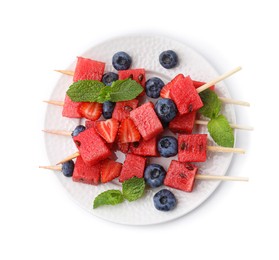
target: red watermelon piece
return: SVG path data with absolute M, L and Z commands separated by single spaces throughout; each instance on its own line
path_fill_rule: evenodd
M 133 177 L 143 178 L 144 171 L 146 162 L 146 159 L 143 157 L 137 155 L 131 154 L 127 154 L 120 174 L 119 181 L 122 182 L 129 179 Z
M 178 160 L 181 162 L 202 162 L 206 161 L 207 138 L 207 134 L 193 134 L 189 135 L 185 134 L 179 134 L 178 137 Z
M 89 165 L 84 162 L 81 156 L 78 156 L 76 160 L 73 174 L 72 179 L 73 181 L 78 182 L 86 183 L 87 184 L 98 185 L 100 178 L 100 163 L 93 165 Z
M 179 162 L 174 160 L 172 160 L 165 177 L 164 181 L 164 185 L 181 190 L 187 192 L 191 192 L 193 189 L 194 182 L 195 178 L 198 168 L 192 164 Z
M 126 118 L 130 117 L 130 112 L 136 108 L 138 106 L 139 100 L 135 99 L 133 99 L 133 100 L 117 102 L 113 111 L 112 118 L 116 119 L 119 121 L 121 121 Z
M 77 61 L 75 70 L 73 78 L 73 81 L 76 82 L 80 80 L 96 80 L 101 81 L 103 76 L 105 67 L 105 63 L 86 58 L 81 57 L 77 57 Z
M 192 112 L 187 114 L 181 115 L 178 114 L 169 124 L 169 128 L 172 132 L 177 133 L 182 133 L 191 134 L 193 130 L 195 122 L 196 115 L 196 111 L 194 111 Z
M 107 157 L 111 155 L 111 152 L 102 139 L 95 130 L 94 128 L 89 128 L 78 134 L 77 136 L 73 137 L 73 139 L 77 147 L 84 162 L 89 165 L 93 165 L 96 164 L 102 160 L 106 159 Z
M 85 127 L 88 128 L 93 128 L 91 127 L 95 128 L 95 121 L 87 120 L 85 122 Z
M 142 85 L 142 87 L 145 87 L 146 78 L 145 73 L 145 69 L 141 68 L 138 68 L 136 69 L 122 70 L 118 71 L 119 79 L 120 80 L 122 80 L 130 78 L 135 81 Z
M 111 181 L 116 178 L 119 177 L 122 167 L 122 164 L 113 160 L 109 159 L 105 159 L 105 160 L 101 162 L 101 181 L 102 183 L 106 183 Z
M 161 123 L 154 110 L 154 106 L 152 102 L 148 102 L 130 112 L 130 116 L 131 118 L 134 122 L 144 140 L 149 140 L 156 136 L 163 131 L 163 127 Z
M 132 154 L 134 154 L 144 156 L 159 156 L 159 154 L 157 150 L 157 138 L 155 137 L 147 141 L 143 140 L 131 144 L 130 146 L 130 150 Z
M 66 95 L 64 101 L 63 109 L 62 111 L 62 115 L 63 117 L 74 118 L 81 118 L 82 116 L 79 111 L 79 108 L 81 104 L 81 102 L 74 102 L 70 99 L 68 95 Z
M 189 76 L 188 76 L 183 79 L 181 79 L 177 81 L 175 87 L 171 88 L 170 93 L 171 98 L 175 103 L 179 112 L 181 115 L 189 113 L 197 110 L 203 106 L 203 104 L 193 84 L 193 82 Z
M 184 76 L 183 74 L 179 74 L 174 78 L 161 89 L 160 96 L 163 98 L 170 98 L 170 90 L 174 85 L 175 87 L 176 82 L 177 82 L 185 77 Z

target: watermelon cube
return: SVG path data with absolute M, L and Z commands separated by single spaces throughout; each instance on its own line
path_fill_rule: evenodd
M 204 85 L 205 84 L 207 83 L 205 82 L 197 81 L 193 80 L 194 87 L 197 89 L 198 88 Z M 214 85 L 209 88 L 214 91 L 215 87 L 215 85 Z
M 76 82 L 80 80 L 96 80 L 101 81 L 103 76 L 105 67 L 105 63 L 86 58 L 80 57 L 78 57 L 77 60 L 76 66 L 73 78 L 73 81 Z
M 136 108 L 138 106 L 139 100 L 135 99 L 131 100 L 118 102 L 117 101 L 113 111 L 112 118 L 117 119 L 119 122 L 126 118 L 130 117 L 130 112 Z
M 169 124 L 169 128 L 172 132 L 177 133 L 182 133 L 191 134 L 193 130 L 195 122 L 196 115 L 196 111 L 194 111 L 192 112 L 187 114 L 181 115 L 178 114 Z
M 170 89 L 174 86 L 175 86 L 178 81 L 184 78 L 184 75 L 183 74 L 179 74 L 174 78 L 161 89 L 160 96 L 163 98 L 170 98 Z
M 189 135 L 185 134 L 179 134 L 178 137 L 178 160 L 181 162 L 202 162 L 206 161 L 207 138 L 207 134 L 193 134 Z
M 157 138 L 155 137 L 147 141 L 143 140 L 139 141 L 140 142 L 135 142 L 130 145 L 130 150 L 132 154 L 134 154 L 144 156 L 159 156 L 159 154 L 157 150 Z
M 130 116 L 131 118 L 134 122 L 144 140 L 149 140 L 156 136 L 163 131 L 163 127 L 161 123 L 154 110 L 154 106 L 152 102 L 147 102 L 139 107 L 132 111 L 131 110 Z
M 62 111 L 62 115 L 63 117 L 74 118 L 81 118 L 82 116 L 79 111 L 79 108 L 81 104 L 81 102 L 74 102 L 70 99 L 68 95 L 66 95 L 64 101 L 63 109 Z
M 164 181 L 164 185 L 181 190 L 187 192 L 191 192 L 193 189 L 194 182 L 195 178 L 198 168 L 192 164 L 179 162 L 174 160 L 172 160 L 165 177 Z
M 89 165 L 93 165 L 96 164 L 102 160 L 106 159 L 107 157 L 111 155 L 111 151 L 110 150 L 106 145 L 103 140 L 98 134 L 95 130 L 94 128 L 89 128 L 80 133 L 76 136 L 72 137 L 75 143 L 84 162 Z
M 143 157 L 136 155 L 131 154 L 127 154 L 120 174 L 119 181 L 122 182 L 129 179 L 133 177 L 143 178 L 144 171 L 146 162 L 146 159 Z
M 93 128 L 91 127 L 95 128 L 95 121 L 87 120 L 85 122 L 85 127 L 88 128 Z
M 93 165 L 89 165 L 84 162 L 81 156 L 78 156 L 75 163 L 75 166 L 72 178 L 72 180 L 76 182 L 80 182 L 88 184 L 98 185 L 100 178 L 100 163 Z
M 193 82 L 189 76 L 186 77 L 177 81 L 175 87 L 171 88 L 170 91 L 170 96 L 171 98 L 175 103 L 180 114 L 186 114 L 197 110 L 203 106 L 203 104 L 193 84 Z
M 145 73 L 145 69 L 139 68 L 138 69 L 122 70 L 118 71 L 119 79 L 120 80 L 122 80 L 130 78 L 135 81 L 142 85 L 142 87 L 145 87 L 146 78 Z

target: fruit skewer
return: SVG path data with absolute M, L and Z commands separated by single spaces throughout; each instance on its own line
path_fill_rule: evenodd
M 199 93 L 210 87 L 227 78 L 242 69 L 240 68 L 242 67 L 236 67 L 236 68 L 228 72 L 205 84 L 198 88 L 197 87 L 197 92 Z M 219 100 L 223 102 L 224 103 L 237 105 L 246 106 L 250 106 L 249 102 L 237 100 L 232 99 L 223 97 L 219 97 Z M 57 72 L 67 75 L 72 76 L 74 75 L 74 71 L 66 70 L 54 70 Z M 63 102 L 50 100 L 51 101 L 46 101 L 47 103 L 55 105 L 59 105 L 63 106 Z
M 217 181 L 245 181 L 245 182 L 249 181 L 249 179 L 248 177 L 230 176 L 217 175 L 201 174 L 196 174 L 195 177 L 196 180 L 200 180 Z M 51 166 L 39 166 L 39 168 L 51 170 L 56 171 L 62 171 L 62 165 L 53 165 Z

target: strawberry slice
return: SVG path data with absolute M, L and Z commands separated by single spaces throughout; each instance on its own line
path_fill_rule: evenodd
M 118 139 L 120 143 L 124 143 L 135 142 L 139 141 L 141 138 L 141 136 L 133 121 L 129 118 L 126 118 L 121 121 L 121 122 L 118 133 Z
M 101 172 L 100 170 L 101 176 L 101 182 L 104 183 L 108 182 L 118 177 L 119 177 L 122 168 L 122 164 L 113 160 L 109 159 L 105 159 L 105 160 L 101 162 Z
M 101 103 L 93 102 L 84 102 L 80 105 L 79 110 L 79 111 L 82 116 L 83 117 L 87 119 L 95 121 L 95 120 L 99 119 L 102 113 L 102 105 Z
M 163 98 L 170 98 L 170 89 L 175 85 L 177 81 L 182 80 L 180 79 L 184 78 L 183 74 L 178 74 L 178 75 L 161 89 L 160 96 Z
M 107 143 L 113 143 L 116 137 L 118 130 L 119 123 L 118 120 L 112 118 L 104 121 L 96 121 L 95 123 L 95 127 L 100 136 L 102 136 L 104 140 L 105 139 Z

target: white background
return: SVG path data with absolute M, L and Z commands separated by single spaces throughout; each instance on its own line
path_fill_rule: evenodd
M 0 96 L 1 126 L 0 237 L 0 259 L 145 259 L 253 259 L 279 259 L 278 247 L 279 219 L 278 207 L 279 189 L 277 120 L 278 116 L 278 68 L 279 52 L 278 29 L 279 19 L 275 1 L 144 1 L 35 1 L 2 1 L 0 5 L 0 50 L 1 92 Z M 244 69 L 226 82 L 234 98 L 251 102 L 251 108 L 236 107 L 238 123 L 255 126 L 254 132 L 238 131 L 237 146 L 247 150 L 247 155 L 235 155 L 229 174 L 250 177 L 249 183 L 223 183 L 208 201 L 193 212 L 175 221 L 154 226 L 138 227 L 118 225 L 97 218 L 81 209 L 73 202 L 52 172 L 38 170 L 38 165 L 49 164 L 44 148 L 43 128 L 46 105 L 41 101 L 48 98 L 59 76 L 52 70 L 67 67 L 76 57 L 95 44 L 115 36 L 125 35 L 131 33 L 145 33 L 165 35 L 184 42 L 205 56 L 221 74 L 239 65 Z

